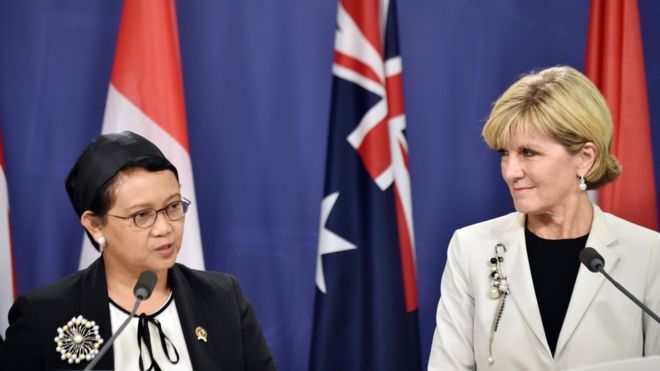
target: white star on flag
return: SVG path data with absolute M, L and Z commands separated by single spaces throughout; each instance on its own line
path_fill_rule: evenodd
M 316 284 L 321 292 L 326 293 L 326 287 L 322 261 L 322 255 L 349 250 L 356 249 L 356 245 L 344 239 L 326 228 L 325 225 L 333 207 L 339 196 L 339 192 L 335 192 L 325 197 L 322 201 L 321 212 L 321 217 L 319 237 L 319 246 L 317 255 L 316 276 Z

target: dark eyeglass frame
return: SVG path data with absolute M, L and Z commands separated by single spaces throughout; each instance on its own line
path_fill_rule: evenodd
M 175 201 L 170 203 L 164 207 L 159 209 L 148 208 L 140 210 L 128 216 L 123 216 L 115 215 L 108 213 L 106 215 L 125 220 L 132 220 L 133 224 L 137 227 L 143 229 L 147 229 L 153 226 L 157 220 L 159 212 L 164 212 L 164 213 L 170 221 L 176 221 L 180 220 L 184 218 L 191 203 L 191 201 L 183 197 L 182 196 L 181 200 Z M 138 225 L 136 218 L 139 214 L 145 212 L 155 212 L 153 219 L 150 224 L 142 226 Z M 175 203 L 180 203 L 183 210 L 182 216 L 178 218 L 173 218 L 169 215 L 168 211 L 172 205 L 177 204 Z

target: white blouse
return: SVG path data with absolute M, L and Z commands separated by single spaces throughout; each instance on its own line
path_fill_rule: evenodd
M 162 370 L 193 370 L 175 303 L 171 292 L 170 297 L 162 307 L 152 315 L 142 320 L 147 324 L 153 357 Z M 138 328 L 140 321 L 140 316 L 134 316 L 122 333 L 117 338 L 113 345 L 114 367 L 118 370 L 139 370 L 140 349 L 138 345 Z M 114 334 L 130 314 L 110 299 L 110 315 L 112 331 Z M 142 361 L 145 370 L 149 368 L 153 361 L 144 340 L 141 344 Z M 161 344 L 160 332 L 153 319 L 160 323 L 163 335 L 167 337 L 170 342 L 165 342 L 169 354 L 169 360 Z M 173 347 L 177 350 L 179 358 L 177 363 L 173 364 L 170 359 L 176 361 L 176 356 Z

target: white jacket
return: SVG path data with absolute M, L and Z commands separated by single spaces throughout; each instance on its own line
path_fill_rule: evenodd
M 520 213 L 511 214 L 457 230 L 451 240 L 441 284 L 441 297 L 438 305 L 435 330 L 428 369 L 441 371 L 450 370 L 560 370 L 620 359 L 660 354 L 660 325 L 647 315 L 600 274 L 591 272 L 581 265 L 559 337 L 554 359 L 547 343 L 531 276 L 524 237 L 525 215 Z M 596 249 L 604 258 L 606 271 L 655 312 L 660 312 L 660 234 L 601 211 L 599 207 L 594 205 L 594 217 L 587 245 Z M 490 262 L 497 242 L 507 247 L 501 271 L 506 275 L 510 290 L 493 343 L 493 365 L 488 363 L 489 334 L 497 302 L 488 296 L 490 285 Z

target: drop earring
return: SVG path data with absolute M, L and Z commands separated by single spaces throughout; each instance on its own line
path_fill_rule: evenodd
M 586 182 L 584 178 L 584 176 L 580 176 L 579 183 L 579 188 L 581 191 L 585 191 L 587 190 L 587 186 Z
M 106 245 L 107 242 L 105 237 L 104 236 L 100 236 L 102 237 L 99 237 L 97 241 L 96 241 L 99 246 L 99 252 L 102 254 Z

